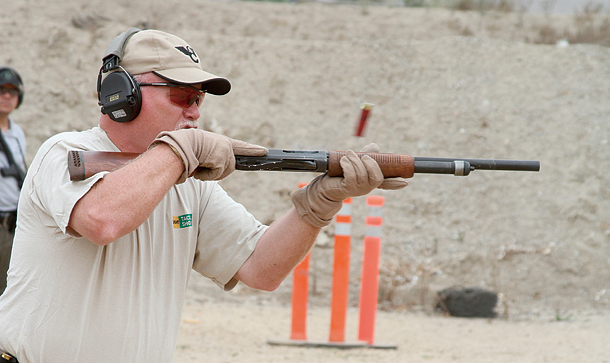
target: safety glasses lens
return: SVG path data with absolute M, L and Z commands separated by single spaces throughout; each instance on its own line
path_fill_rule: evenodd
M 201 103 L 201 93 L 187 88 L 177 87 L 171 87 L 170 90 L 169 97 L 171 102 L 181 107 L 187 108 L 191 106 L 195 103 L 199 107 Z
M 15 97 L 19 95 L 19 91 L 17 89 L 2 87 L 0 87 L 0 95 L 5 95 L 7 92 L 10 96 Z

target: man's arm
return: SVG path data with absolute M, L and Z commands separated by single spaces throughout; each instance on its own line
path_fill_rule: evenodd
M 196 129 L 184 129 L 163 132 L 153 141 L 146 152 L 132 162 L 108 174 L 94 185 L 76 204 L 72 212 L 68 227 L 82 236 L 99 245 L 106 245 L 131 232 L 143 223 L 173 185 L 184 182 L 190 175 L 201 180 L 220 180 L 235 170 L 235 154 L 244 155 L 260 156 L 268 153 L 266 148 L 205 131 Z
M 260 239 L 253 253 L 236 273 L 235 278 L 254 288 L 265 290 L 275 290 L 291 271 L 306 255 L 313 245 L 321 228 L 330 224 L 335 214 L 341 209 L 343 200 L 347 198 L 365 195 L 376 188 L 391 189 L 400 189 L 409 185 L 404 178 L 385 178 L 377 162 L 366 155 L 360 157 L 350 149 L 340 161 L 344 177 L 330 177 L 326 174 L 319 175 L 306 186 L 295 190 L 291 196 L 294 207 L 283 217 L 272 224 Z M 379 152 L 376 144 L 370 144 L 362 151 L 367 152 Z
M 70 216 L 69 228 L 98 245 L 106 245 L 133 231 L 145 221 L 173 185 L 183 183 L 190 175 L 201 180 L 220 180 L 235 171 L 235 154 L 258 156 L 267 154 L 267 148 L 198 129 L 185 129 L 181 130 L 161 132 L 148 148 L 146 152 L 132 162 L 110 173 L 100 180 L 75 205 Z
M 181 160 L 168 145 L 159 145 L 149 150 L 137 159 L 121 168 L 108 174 L 94 185 L 76 204 L 73 208 L 68 226 L 77 233 L 98 245 L 106 245 L 131 232 L 143 223 L 184 171 L 184 165 Z
M 287 214 L 272 223 L 260 239 L 253 253 L 236 273 L 235 278 L 252 288 L 269 291 L 277 289 L 282 281 L 289 275 L 294 267 L 307 255 L 314 243 L 321 229 L 306 222 L 293 206 Z

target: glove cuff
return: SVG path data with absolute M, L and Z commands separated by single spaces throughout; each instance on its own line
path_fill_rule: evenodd
M 304 187 L 298 189 L 291 193 L 291 198 L 292 202 L 300 216 L 307 222 L 315 227 L 321 228 L 329 225 L 332 221 L 335 214 L 338 213 L 342 206 L 342 202 L 330 201 L 318 193 L 318 182 L 320 177 L 314 179 L 311 183 Z
M 149 145 L 148 149 L 150 149 L 158 144 L 163 143 L 169 146 L 172 150 L 179 158 L 182 162 L 184 166 L 184 171 L 181 175 L 176 182 L 176 184 L 184 183 L 189 176 L 190 172 L 188 166 L 184 160 L 188 160 L 182 149 L 176 141 L 169 135 L 165 132 L 163 132 Z

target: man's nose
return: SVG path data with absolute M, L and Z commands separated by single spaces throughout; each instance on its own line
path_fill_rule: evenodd
M 199 109 L 196 103 L 194 103 L 189 107 L 185 109 L 184 108 L 183 114 L 187 119 L 192 120 L 194 121 L 199 119 L 200 115 Z

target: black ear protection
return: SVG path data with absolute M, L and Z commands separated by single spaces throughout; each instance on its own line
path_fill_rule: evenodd
M 102 60 L 103 64 L 99 71 L 97 83 L 98 103 L 101 107 L 101 112 L 107 115 L 114 121 L 123 123 L 131 121 L 137 117 L 141 109 L 142 99 L 139 84 L 133 77 L 119 65 L 124 51 L 125 46 L 130 37 L 141 30 L 137 28 L 131 28 L 117 36 L 110 44 Z M 102 80 L 102 74 L 113 71 L 109 74 Z
M 19 92 L 18 99 L 18 103 L 16 107 L 17 109 L 23 101 L 24 95 L 23 86 L 23 82 L 18 72 L 14 69 L 10 67 L 6 66 L 3 67 L 0 67 L 0 74 L 4 72 L 8 72 L 12 74 L 12 76 L 18 80 L 19 84 L 15 84 L 18 88 Z M 7 77 L 11 77 L 10 75 Z

